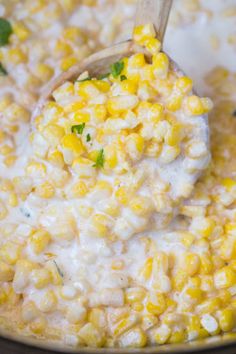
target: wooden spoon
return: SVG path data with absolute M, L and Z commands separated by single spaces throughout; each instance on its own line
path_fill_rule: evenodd
M 66 81 L 76 79 L 79 75 L 85 71 L 88 71 L 91 77 L 95 77 L 107 73 L 110 69 L 110 65 L 124 57 L 128 57 L 137 52 L 144 52 L 148 58 L 151 55 L 142 48 L 137 45 L 131 40 L 126 41 L 118 44 L 95 53 L 88 57 L 72 67 L 67 71 L 62 73 L 48 84 L 43 91 L 33 112 L 32 119 L 39 115 L 45 103 L 51 96 L 52 92 Z M 157 34 L 158 39 L 162 42 L 165 32 L 172 3 L 172 0 L 138 0 L 135 21 L 135 25 L 139 25 L 149 23 L 153 23 Z M 179 72 L 179 69 L 172 60 L 172 64 Z

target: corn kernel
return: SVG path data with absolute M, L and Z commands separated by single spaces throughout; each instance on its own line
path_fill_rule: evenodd
M 87 323 L 79 330 L 78 334 L 80 338 L 84 341 L 87 346 L 92 347 L 101 347 L 103 346 L 105 342 L 105 338 L 103 333 L 102 331 L 97 329 L 92 323 Z
M 147 342 L 147 337 L 145 333 L 141 328 L 137 327 L 132 329 L 131 329 L 123 334 L 121 336 L 119 339 L 119 344 L 121 347 L 132 348 L 141 348 L 145 346 Z
M 169 68 L 169 60 L 166 54 L 164 53 L 159 53 L 155 55 L 153 55 L 152 62 L 154 73 L 154 75 L 158 78 L 165 79 L 167 76 Z
M 166 301 L 164 295 L 160 293 L 150 293 L 148 296 L 146 307 L 147 311 L 153 314 L 158 316 L 162 314 L 166 309 Z
M 214 282 L 217 289 L 221 289 L 230 287 L 236 284 L 236 273 L 228 266 L 226 266 L 218 270 L 214 273 Z
M 41 229 L 36 231 L 30 236 L 29 240 L 29 244 L 32 248 L 35 253 L 38 254 L 39 254 L 44 251 L 46 247 L 47 247 L 51 240 L 51 236 L 50 235 L 46 230 Z

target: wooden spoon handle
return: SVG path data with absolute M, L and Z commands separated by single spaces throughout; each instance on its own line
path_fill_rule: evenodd
M 145 24 L 149 23 L 153 23 L 159 40 L 162 41 L 164 36 L 168 20 L 168 19 L 172 4 L 172 0 L 138 0 L 135 21 L 136 26 Z

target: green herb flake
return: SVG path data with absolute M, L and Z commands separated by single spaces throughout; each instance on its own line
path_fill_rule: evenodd
M 1 63 L 0 61 L 0 76 L 6 76 L 8 74 L 6 70 Z
M 53 260 L 53 261 L 60 276 L 63 278 L 64 276 L 63 272 L 61 270 L 55 260 Z
M 127 77 L 125 75 L 121 75 L 120 78 L 121 81 L 127 80 Z
M 87 142 L 91 141 L 91 137 L 90 134 L 87 134 L 86 139 Z
M 93 166 L 93 167 L 98 168 L 102 168 L 104 165 L 105 158 L 104 157 L 104 151 L 105 150 L 101 149 L 98 154 L 96 161 L 96 162 Z
M 76 80 L 76 82 L 80 82 L 91 81 L 92 79 L 89 75 L 88 77 L 80 80 Z
M 111 65 L 111 73 L 115 79 L 116 78 L 121 74 L 121 73 L 124 68 L 124 63 L 123 61 L 119 61 Z
M 71 132 L 73 133 L 82 134 L 85 127 L 85 123 L 84 123 L 77 125 L 73 125 L 71 128 Z
M 109 77 L 110 73 L 107 73 L 99 75 L 98 79 L 101 80 L 102 80 Z
M 12 27 L 9 21 L 3 18 L 0 18 L 0 47 L 5 45 L 9 43 L 9 38 L 10 36 L 13 32 Z
M 236 110 L 234 110 L 232 114 L 234 118 L 235 116 L 236 118 Z

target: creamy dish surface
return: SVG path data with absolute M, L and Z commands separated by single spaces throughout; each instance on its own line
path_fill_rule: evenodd
M 164 49 L 193 80 L 195 89 L 203 98 L 192 93 L 192 80 L 173 70 L 150 26 L 134 30 L 134 39 L 152 54 L 152 63 L 148 63 L 141 53 L 113 64 L 108 75 L 95 79 L 86 71 L 74 82 L 67 82 L 54 91 L 51 98 L 31 125 L 30 117 L 38 97 L 49 80 L 95 51 L 130 37 L 136 1 L 118 1 L 113 4 L 106 0 L 8 1 L 1 0 L 0 8 L 0 249 L 0 328 L 25 336 L 30 336 L 63 343 L 68 346 L 117 347 L 138 347 L 190 341 L 232 331 L 236 325 L 236 245 L 235 200 L 236 186 L 234 162 L 236 105 L 235 96 L 236 7 L 234 1 L 175 0 L 165 41 Z M 209 113 L 212 159 L 210 163 L 205 115 L 212 107 L 211 99 L 215 108 Z M 197 176 L 202 173 L 199 180 L 194 186 Z

